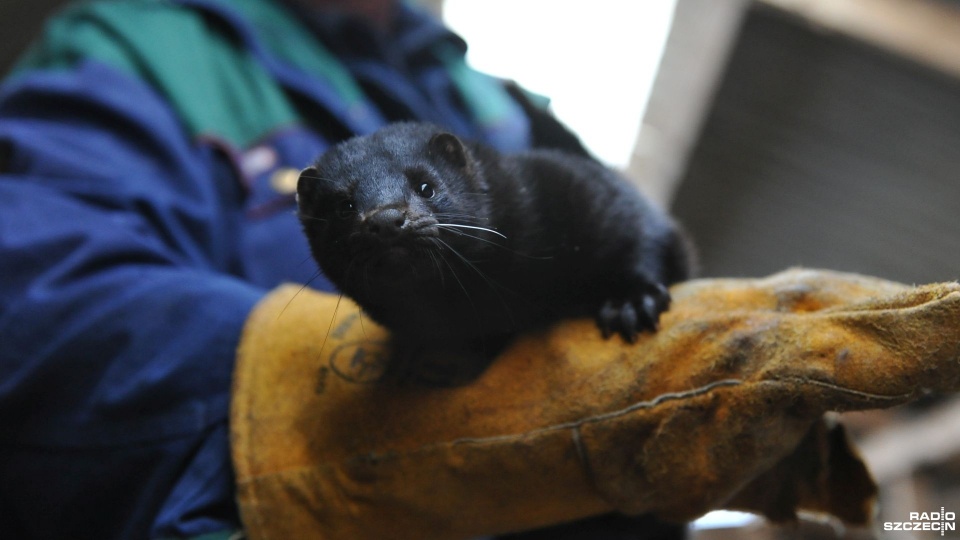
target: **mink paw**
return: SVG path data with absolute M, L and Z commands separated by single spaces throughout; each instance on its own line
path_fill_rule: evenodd
M 627 343 L 635 342 L 639 333 L 646 330 L 653 331 L 657 330 L 660 314 L 668 309 L 670 302 L 670 294 L 663 284 L 652 282 L 648 282 L 635 293 L 621 298 L 608 299 L 600 308 L 597 319 L 597 323 L 605 339 L 616 333 L 620 334 Z

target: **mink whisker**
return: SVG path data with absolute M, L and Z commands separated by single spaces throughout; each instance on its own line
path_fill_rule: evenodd
M 502 285 L 491 279 L 485 274 L 472 262 L 447 243 L 438 238 L 433 239 L 440 243 L 448 249 L 469 267 L 477 273 L 482 280 L 487 284 L 503 305 L 509 317 L 513 320 L 513 315 L 509 305 L 497 289 L 501 288 L 510 293 L 516 295 L 516 293 L 506 288 Z
M 316 279 L 322 275 L 322 270 L 319 270 L 312 275 L 298 290 L 288 301 L 280 312 L 277 317 L 279 319 L 283 314 L 295 298 Z
M 460 279 L 453 267 L 443 254 L 442 250 L 438 250 L 437 252 L 440 257 L 440 260 L 444 262 L 457 282 L 471 306 L 478 320 L 480 317 L 479 313 L 473 300 L 468 291 Z M 441 243 L 456 253 L 448 244 L 438 239 L 433 239 Z
M 297 268 L 298 268 L 309 261 L 313 260 L 313 259 L 312 255 L 308 255 L 303 259 L 301 261 L 297 266 Z M 317 277 L 322 274 L 322 270 L 319 270 L 317 274 L 311 277 L 308 281 L 308 283 L 310 282 Z
M 327 182 L 334 182 L 334 180 L 329 178 L 318 176 L 303 174 L 301 172 L 300 177 L 305 178 L 319 180 Z
M 323 223 L 327 223 L 329 220 L 301 213 L 297 213 L 297 217 L 302 220 L 307 219 L 305 220 L 317 221 Z
M 364 337 L 367 337 L 365 330 L 363 319 L 363 309 L 361 308 L 358 312 L 359 321 L 361 328 Z
M 486 218 L 479 218 L 476 216 L 465 214 L 453 214 L 437 213 L 433 215 L 437 220 L 455 223 L 473 225 L 478 226 L 490 220 Z
M 479 230 L 491 233 L 499 236 L 507 240 L 507 237 L 501 233 L 495 230 L 489 228 L 469 225 L 454 224 L 448 223 L 438 223 L 437 226 L 442 227 L 457 227 L 470 229 Z
M 475 215 L 466 213 L 444 212 L 436 212 L 434 216 L 441 219 L 462 219 L 479 220 L 488 221 L 488 218 L 479 218 Z
M 333 327 L 336 320 L 338 311 L 343 298 L 343 294 L 342 292 L 338 294 L 338 299 L 326 333 L 321 345 L 320 349 L 318 353 L 318 358 L 322 358 L 322 356 L 325 346 Z
M 473 239 L 490 244 L 520 257 L 537 260 L 551 260 L 555 257 L 549 256 L 536 256 L 523 253 L 516 251 L 494 241 L 453 229 L 444 229 L 444 224 L 438 224 L 437 226 L 443 229 L 457 234 L 461 236 Z
M 440 285 L 442 289 L 445 285 L 445 277 L 439 262 L 437 259 L 436 253 L 432 250 L 424 248 L 422 251 L 424 253 L 428 256 L 437 268 L 437 272 L 439 276 L 440 280 Z

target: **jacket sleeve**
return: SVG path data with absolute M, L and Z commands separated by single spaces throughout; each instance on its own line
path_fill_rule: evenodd
M 112 530 L 120 537 L 146 537 L 144 521 L 162 511 L 164 500 L 187 461 L 203 453 L 205 435 L 225 423 L 236 345 L 248 312 L 265 292 L 237 278 L 236 243 L 244 193 L 223 152 L 212 145 L 194 144 L 167 105 L 146 84 L 104 65 L 87 60 L 67 70 L 26 73 L 7 85 L 0 96 L 0 295 L 0 503 L 28 537 L 43 537 L 42 530 L 27 530 L 30 512 L 44 507 L 71 508 L 58 525 L 69 531 L 71 518 L 86 530 Z M 76 461 L 56 461 L 56 455 L 87 456 L 92 464 L 121 449 L 136 447 L 136 466 L 93 467 L 85 473 Z M 190 454 L 168 452 L 170 445 L 186 441 Z M 229 482 L 228 461 L 220 458 L 217 471 Z M 89 475 L 103 475 L 91 483 Z

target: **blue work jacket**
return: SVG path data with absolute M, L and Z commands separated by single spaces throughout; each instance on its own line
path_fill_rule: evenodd
M 271 288 L 288 280 L 330 290 L 311 259 L 294 211 L 294 174 L 336 141 L 403 119 L 428 120 L 507 150 L 529 145 L 529 120 L 497 81 L 471 70 L 464 62 L 464 42 L 424 13 L 398 3 L 395 29 L 383 34 L 350 17 L 301 11 L 274 0 L 115 0 L 75 5 L 51 21 L 44 34 L 0 89 L 0 538 L 145 538 L 186 537 L 239 528 L 230 463 L 227 419 L 235 348 L 251 307 Z

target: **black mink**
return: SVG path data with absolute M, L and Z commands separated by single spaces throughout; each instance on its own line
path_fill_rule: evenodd
M 428 123 L 400 123 L 337 145 L 301 173 L 298 188 L 299 214 L 313 254 L 323 272 L 342 292 L 356 301 L 368 315 L 391 331 L 395 351 L 386 376 L 440 383 L 469 379 L 513 336 L 564 318 L 594 316 L 605 337 L 615 333 L 632 343 L 640 331 L 655 330 L 660 313 L 670 305 L 666 285 L 689 278 L 691 261 L 687 243 L 672 220 L 617 173 L 588 158 L 554 150 L 534 150 L 506 155 L 482 144 L 466 141 Z M 464 358 L 453 367 L 438 358 Z

